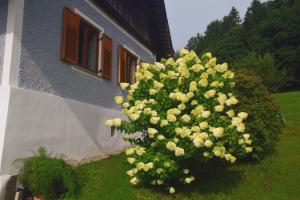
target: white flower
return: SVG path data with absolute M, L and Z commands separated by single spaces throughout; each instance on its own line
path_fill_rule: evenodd
M 124 141 L 128 141 L 130 138 L 131 137 L 127 134 L 125 134 L 124 133 L 123 138 Z
M 173 142 L 168 142 L 166 145 L 167 149 L 172 150 L 170 151 L 175 151 L 176 149 L 176 144 Z
M 175 193 L 175 188 L 174 187 L 170 187 L 169 192 L 171 194 Z
M 204 78 L 200 79 L 201 80 L 197 83 L 202 87 L 206 87 L 208 85 L 208 81 L 207 78 Z
M 157 93 L 158 91 L 154 89 L 150 89 L 149 92 L 150 95 L 153 95 Z
M 130 155 L 134 154 L 135 150 L 134 148 L 130 148 L 125 151 L 126 155 Z
M 206 140 L 204 143 L 205 146 L 207 147 L 211 147 L 213 144 L 214 143 L 210 140 Z
M 181 57 L 187 54 L 189 54 L 189 51 L 186 49 L 183 48 L 179 50 L 181 51 L 179 52 Z
M 150 120 L 151 123 L 154 124 L 158 124 L 158 123 L 160 119 L 159 117 L 151 117 Z
M 184 110 L 186 107 L 184 103 L 182 103 L 178 105 L 178 109 L 180 110 Z
M 236 157 L 235 157 L 230 154 L 225 154 L 225 160 L 230 161 L 232 163 L 234 163 L 236 161 Z
M 232 125 L 237 127 L 238 126 L 242 123 L 242 119 L 238 117 L 233 117 L 231 121 Z
M 197 147 L 202 147 L 204 142 L 203 141 L 201 138 L 195 138 L 193 141 L 194 146 Z
M 150 115 L 151 113 L 151 108 L 145 108 L 143 111 L 144 114 L 146 115 Z
M 150 162 L 144 165 L 144 171 L 148 171 L 148 170 L 153 168 L 153 164 L 154 163 Z
M 105 123 L 106 125 L 112 127 L 114 125 L 113 120 L 106 120 Z
M 246 147 L 245 149 L 247 153 L 253 152 L 251 151 L 253 150 L 252 147 Z
M 176 116 L 173 114 L 167 114 L 167 118 L 168 122 L 175 122 L 176 120 Z
M 184 169 L 183 173 L 184 171 L 184 174 L 188 174 L 189 172 L 189 170 L 188 169 Z
M 167 125 L 168 125 L 168 121 L 166 120 L 161 120 L 160 126 L 163 127 Z
M 205 56 L 209 59 L 213 58 L 212 57 L 212 54 L 210 52 L 206 52 L 208 53 L 205 53 Z
M 230 118 L 234 117 L 234 111 L 232 110 L 227 111 L 226 113 Z
M 113 123 L 115 127 L 119 127 L 121 124 L 122 120 L 119 118 L 115 118 L 114 120 L 113 118 Z
M 141 147 L 140 147 L 136 150 L 136 154 L 141 155 L 143 155 L 145 152 L 145 148 Z
M 210 90 L 206 92 L 205 91 L 204 97 L 208 99 L 209 98 L 214 97 L 216 93 L 216 90 Z
M 217 71 L 222 73 L 228 70 L 228 64 L 226 63 L 222 63 L 224 64 L 219 65 L 221 64 L 217 65 L 216 64 L 216 69 Z
M 244 134 L 243 133 L 243 137 L 247 140 L 250 138 L 250 134 L 246 134 L 248 133 Z
M 248 113 L 244 112 L 240 112 L 239 114 L 238 112 L 238 117 L 242 118 L 243 119 L 247 119 L 248 115 Z
M 159 90 L 163 87 L 165 86 L 161 83 L 157 81 L 154 81 L 154 89 Z
M 202 112 L 201 116 L 204 118 L 208 118 L 210 115 L 210 111 L 205 111 L 203 112 Z
M 213 134 L 216 138 L 221 137 L 223 136 L 224 130 L 222 127 L 217 127 L 219 128 L 212 128 L 212 130 L 211 130 Z
M 189 90 L 190 92 L 194 92 L 198 90 L 197 87 L 197 83 L 194 81 L 193 80 L 190 84 Z
M 192 181 L 192 179 L 190 178 L 185 178 L 185 182 L 188 184 L 190 184 Z
M 130 183 L 134 185 L 138 184 L 139 180 L 138 178 L 134 177 L 130 180 Z
M 237 127 L 237 131 L 240 132 L 242 132 L 242 134 L 245 130 L 245 125 L 242 123 L 240 123 Z
M 222 112 L 224 110 L 224 106 L 222 105 L 218 105 L 214 107 L 215 111 L 218 112 Z
M 126 90 L 128 88 L 129 84 L 130 83 L 120 83 L 121 88 L 124 90 Z
M 201 130 L 208 128 L 209 126 L 207 122 L 208 121 L 204 121 L 200 123 L 199 124 Z
M 145 165 L 143 162 L 140 162 L 136 164 L 137 169 L 139 170 L 144 169 Z
M 129 157 L 128 159 L 127 157 L 127 162 L 131 164 L 133 164 L 135 161 L 135 159 L 131 157 Z
M 191 103 L 192 106 L 197 105 L 198 105 L 198 104 L 197 100 L 192 100 Z
M 127 175 L 131 177 L 135 175 L 134 170 L 130 170 L 126 172 Z
M 190 99 L 193 97 L 194 97 L 194 93 L 192 92 L 188 92 L 186 96 Z
M 130 113 L 128 116 L 128 117 L 131 121 L 135 121 L 141 116 L 139 114 L 135 114 L 134 112 L 134 114 Z
M 198 64 L 194 64 L 191 69 L 195 72 L 199 72 L 199 71 L 204 69 L 205 68 L 201 65 L 197 63 Z
M 156 129 L 152 128 L 148 128 L 148 132 L 151 138 L 152 137 L 158 132 Z
M 200 127 L 198 126 L 194 126 L 190 129 L 194 132 L 199 132 L 200 131 Z
M 127 108 L 131 105 L 127 102 L 125 102 L 122 104 L 123 108 Z
M 150 79 L 152 79 L 153 75 L 150 71 L 146 70 L 145 70 L 143 75 L 144 75 L 145 78 L 149 80 Z
M 157 184 L 160 185 L 161 185 L 165 182 L 162 180 L 157 180 Z
M 167 114 L 179 115 L 181 112 L 180 110 L 176 108 L 171 108 L 173 109 L 169 109 L 167 112 Z
M 177 142 L 178 144 L 179 140 L 178 138 L 174 138 L 173 140 L 176 144 Z
M 118 104 L 122 104 L 123 102 L 123 97 L 121 96 L 115 96 L 115 102 Z
M 157 116 L 157 112 L 154 110 L 151 111 L 151 116 L 154 117 L 156 117 Z
M 210 153 L 209 155 L 209 151 L 208 153 L 207 151 L 203 153 L 204 158 L 205 157 L 209 157 Z
M 176 146 L 175 153 L 176 156 L 180 156 L 184 155 L 185 152 L 183 148 L 177 147 Z
M 158 135 L 157 139 L 160 140 L 164 140 L 166 138 L 162 135 Z
M 181 118 L 184 122 L 188 123 L 191 119 L 192 118 L 188 115 L 186 114 L 181 117 Z

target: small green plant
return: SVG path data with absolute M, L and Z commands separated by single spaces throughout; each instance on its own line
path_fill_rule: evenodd
M 235 109 L 238 111 L 243 111 L 249 113 L 249 115 L 246 121 L 249 132 L 251 132 L 253 152 L 248 155 L 257 160 L 261 159 L 268 154 L 272 152 L 275 143 L 278 138 L 278 136 L 281 132 L 283 125 L 283 118 L 278 106 L 273 99 L 271 95 L 263 84 L 263 80 L 255 73 L 245 69 L 243 69 L 236 72 L 235 80 L 236 84 L 236 90 L 237 98 L 240 100 Z
M 71 196 L 75 194 L 77 190 L 77 186 L 75 176 L 72 168 L 60 157 L 52 157 L 48 155 L 46 149 L 43 147 L 39 147 L 37 155 L 30 157 L 24 159 L 24 165 L 20 173 L 19 180 L 32 194 L 40 196 L 44 199 L 47 200 L 57 199 L 61 197 L 67 196 Z

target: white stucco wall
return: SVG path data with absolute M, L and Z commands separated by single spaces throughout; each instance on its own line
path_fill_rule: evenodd
M 32 150 L 36 150 L 39 146 L 43 145 L 50 151 L 57 153 L 62 153 L 68 157 L 66 158 L 79 160 L 88 156 L 110 153 L 125 148 L 129 144 L 122 141 L 122 134 L 117 134 L 112 138 L 110 128 L 104 125 L 104 121 L 109 118 L 118 117 L 122 115 L 119 111 L 89 104 L 78 101 L 60 97 L 49 94 L 23 89 L 15 88 L 11 88 L 8 113 L 1 168 L 1 175 L 6 174 L 12 175 L 18 173 L 18 164 L 14 164 L 14 160 L 30 155 Z

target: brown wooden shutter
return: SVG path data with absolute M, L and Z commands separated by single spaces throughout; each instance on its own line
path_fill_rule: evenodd
M 118 51 L 118 81 L 119 83 L 128 82 L 127 79 L 126 73 L 127 69 L 126 71 L 127 66 L 126 61 L 126 49 L 121 46 L 119 46 Z
M 112 39 L 106 35 L 104 34 L 103 33 L 102 40 L 102 57 L 101 72 L 102 76 L 108 79 L 111 79 L 112 77 Z
M 78 15 L 68 8 L 64 8 L 63 30 L 62 37 L 61 54 L 61 58 L 64 60 L 74 64 L 77 64 L 78 60 L 78 49 L 79 33 L 80 19 Z

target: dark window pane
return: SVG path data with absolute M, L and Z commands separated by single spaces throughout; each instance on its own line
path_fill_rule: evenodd
M 89 32 L 88 39 L 88 62 L 87 66 L 89 70 L 96 72 L 97 70 L 97 59 L 96 61 L 97 56 L 96 54 L 97 40 L 96 42 L 97 38 L 96 33 L 94 31 L 90 30 Z
M 97 30 L 96 30 L 88 24 L 83 20 L 80 21 L 79 35 L 78 56 L 78 64 L 82 67 L 94 72 L 98 72 L 98 63 L 97 58 L 98 60 L 98 36 L 99 34 Z

